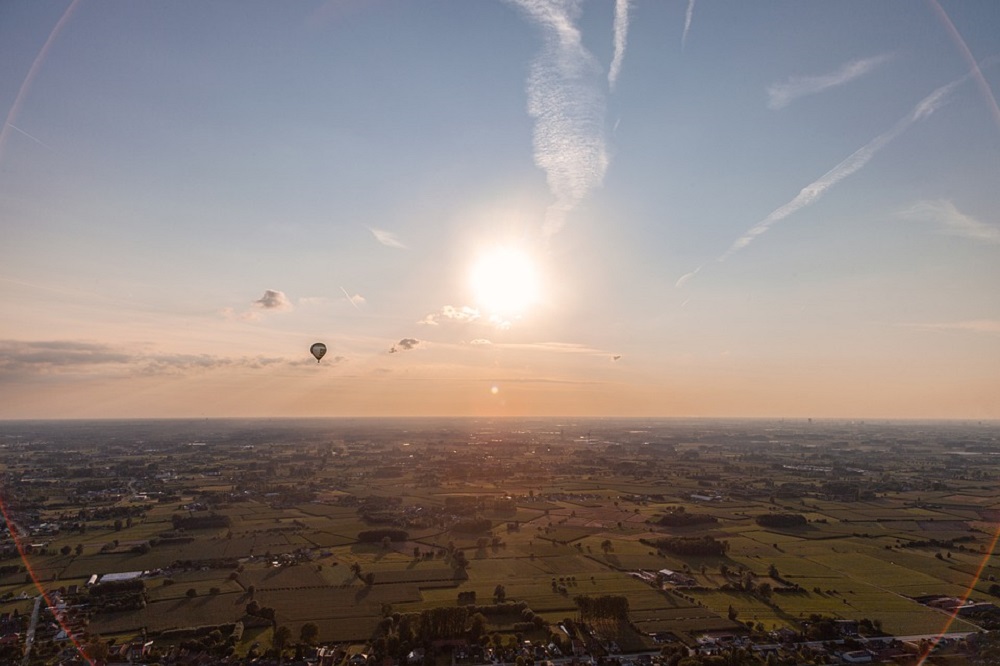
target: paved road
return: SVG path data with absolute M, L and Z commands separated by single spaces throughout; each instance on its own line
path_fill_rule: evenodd
M 41 605 L 44 599 L 43 595 L 39 595 L 35 598 L 35 602 L 29 626 L 26 634 L 24 654 L 22 662 L 22 666 L 28 666 L 30 655 L 35 635 L 37 623 L 39 618 Z

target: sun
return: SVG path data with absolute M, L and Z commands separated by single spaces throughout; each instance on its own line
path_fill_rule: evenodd
M 488 316 L 506 319 L 519 317 L 540 299 L 540 282 L 536 263 L 529 254 L 520 249 L 511 247 L 494 247 L 481 255 L 471 268 L 470 283 L 476 307 Z

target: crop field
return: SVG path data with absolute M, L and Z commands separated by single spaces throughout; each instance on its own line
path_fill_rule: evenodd
M 230 471 L 224 481 L 192 472 L 162 481 L 130 480 L 151 495 L 162 491 L 170 501 L 141 503 L 122 491 L 93 501 L 94 519 L 38 537 L 26 562 L 7 549 L 9 569 L 0 576 L 0 612 L 30 612 L 37 589 L 26 572 L 28 564 L 48 591 L 77 587 L 81 607 L 91 600 L 84 584 L 95 574 L 147 571 L 139 610 L 89 610 L 89 631 L 110 637 L 247 621 L 267 624 L 246 634 L 270 641 L 271 622 L 254 616 L 263 609 L 296 637 L 305 623 L 317 624 L 320 642 L 350 642 L 369 649 L 380 636 L 383 617 L 469 603 L 493 605 L 495 593 L 542 622 L 526 624 L 520 610 L 489 616 L 487 628 L 511 641 L 517 633 L 548 640 L 552 622 L 580 618 L 580 598 L 625 597 L 628 610 L 618 630 L 625 645 L 656 649 L 648 635 L 667 631 L 690 646 L 705 631 L 729 631 L 758 636 L 781 626 L 798 632 L 811 617 L 877 621 L 886 632 L 903 635 L 980 629 L 979 625 L 920 603 L 915 598 L 935 596 L 991 602 L 1000 573 L 1000 558 L 988 552 L 1000 515 L 1000 488 L 970 463 L 961 474 L 944 471 L 932 446 L 889 460 L 885 452 L 850 455 L 794 444 L 756 445 L 752 464 L 740 461 L 748 452 L 738 444 L 698 443 L 633 449 L 594 445 L 593 456 L 579 461 L 568 448 L 533 446 L 529 466 L 522 451 L 503 456 L 418 441 L 410 434 L 398 473 L 376 475 L 377 466 L 398 456 L 389 444 L 375 458 L 359 445 L 338 444 L 291 452 L 277 444 L 255 450 L 272 474 L 263 483 L 261 463 L 251 470 L 243 449 L 218 449 L 213 465 Z M 27 496 L 38 495 L 41 519 L 57 522 L 71 502 L 71 493 L 50 485 L 20 489 Z M 308 476 L 314 494 L 302 491 L 303 460 L 327 454 L 337 450 L 338 470 L 317 466 Z M 838 476 L 833 464 L 797 471 L 807 456 L 876 472 Z M 171 467 L 203 468 L 202 451 L 169 453 Z M 932 472 L 940 491 L 908 491 Z M 81 476 L 88 491 L 100 487 L 98 479 Z M 150 463 L 165 465 L 168 455 L 150 454 Z

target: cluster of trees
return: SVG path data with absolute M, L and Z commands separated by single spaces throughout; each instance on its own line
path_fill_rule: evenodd
M 795 513 L 768 513 L 759 515 L 755 517 L 755 522 L 762 527 L 779 528 L 792 528 L 806 526 L 807 520 L 804 515 Z
M 703 524 L 709 524 L 718 522 L 717 518 L 708 514 L 702 513 L 691 513 L 684 511 L 682 506 L 680 509 L 670 512 L 659 518 L 655 523 L 661 526 L 672 527 L 685 527 Z
M 579 610 L 581 621 L 614 620 L 627 620 L 628 616 L 629 606 L 627 597 L 619 595 L 605 595 L 600 597 L 578 596 L 574 600 Z
M 970 535 L 965 535 L 953 539 L 943 540 L 936 539 L 918 540 L 909 541 L 902 546 L 912 548 L 954 548 L 956 544 L 972 542 L 976 540 L 974 536 Z M 962 549 L 961 545 L 958 549 Z
M 187 530 L 202 529 L 229 528 L 232 524 L 229 516 L 213 513 L 202 515 L 185 516 L 181 514 L 173 514 L 171 519 L 174 530 L 183 529 Z
M 146 594 L 144 581 L 140 579 L 122 581 L 111 581 L 95 585 L 89 589 L 90 603 L 96 612 L 110 612 L 139 610 L 146 605 Z
M 358 535 L 358 541 L 364 543 L 381 543 L 385 537 L 392 541 L 405 541 L 409 539 L 409 535 L 407 531 L 399 529 L 387 528 L 382 529 L 375 529 L 362 531 Z
M 451 527 L 451 531 L 463 533 L 477 533 L 486 532 L 492 529 L 492 520 L 485 518 L 467 518 L 455 522 Z
M 652 540 L 641 539 L 640 542 L 658 549 L 684 556 L 723 556 L 729 549 L 728 541 L 719 541 L 709 535 L 699 537 L 668 537 Z
M 274 608 L 270 607 L 262 606 L 256 600 L 252 600 L 246 605 L 245 610 L 246 614 L 253 617 L 259 617 L 269 621 L 274 625 L 276 624 L 276 613 Z

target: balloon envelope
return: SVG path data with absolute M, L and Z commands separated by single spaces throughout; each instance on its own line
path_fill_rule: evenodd
M 327 349 L 326 345 L 322 343 L 315 343 L 311 346 L 310 351 L 317 360 L 318 363 L 326 353 Z

